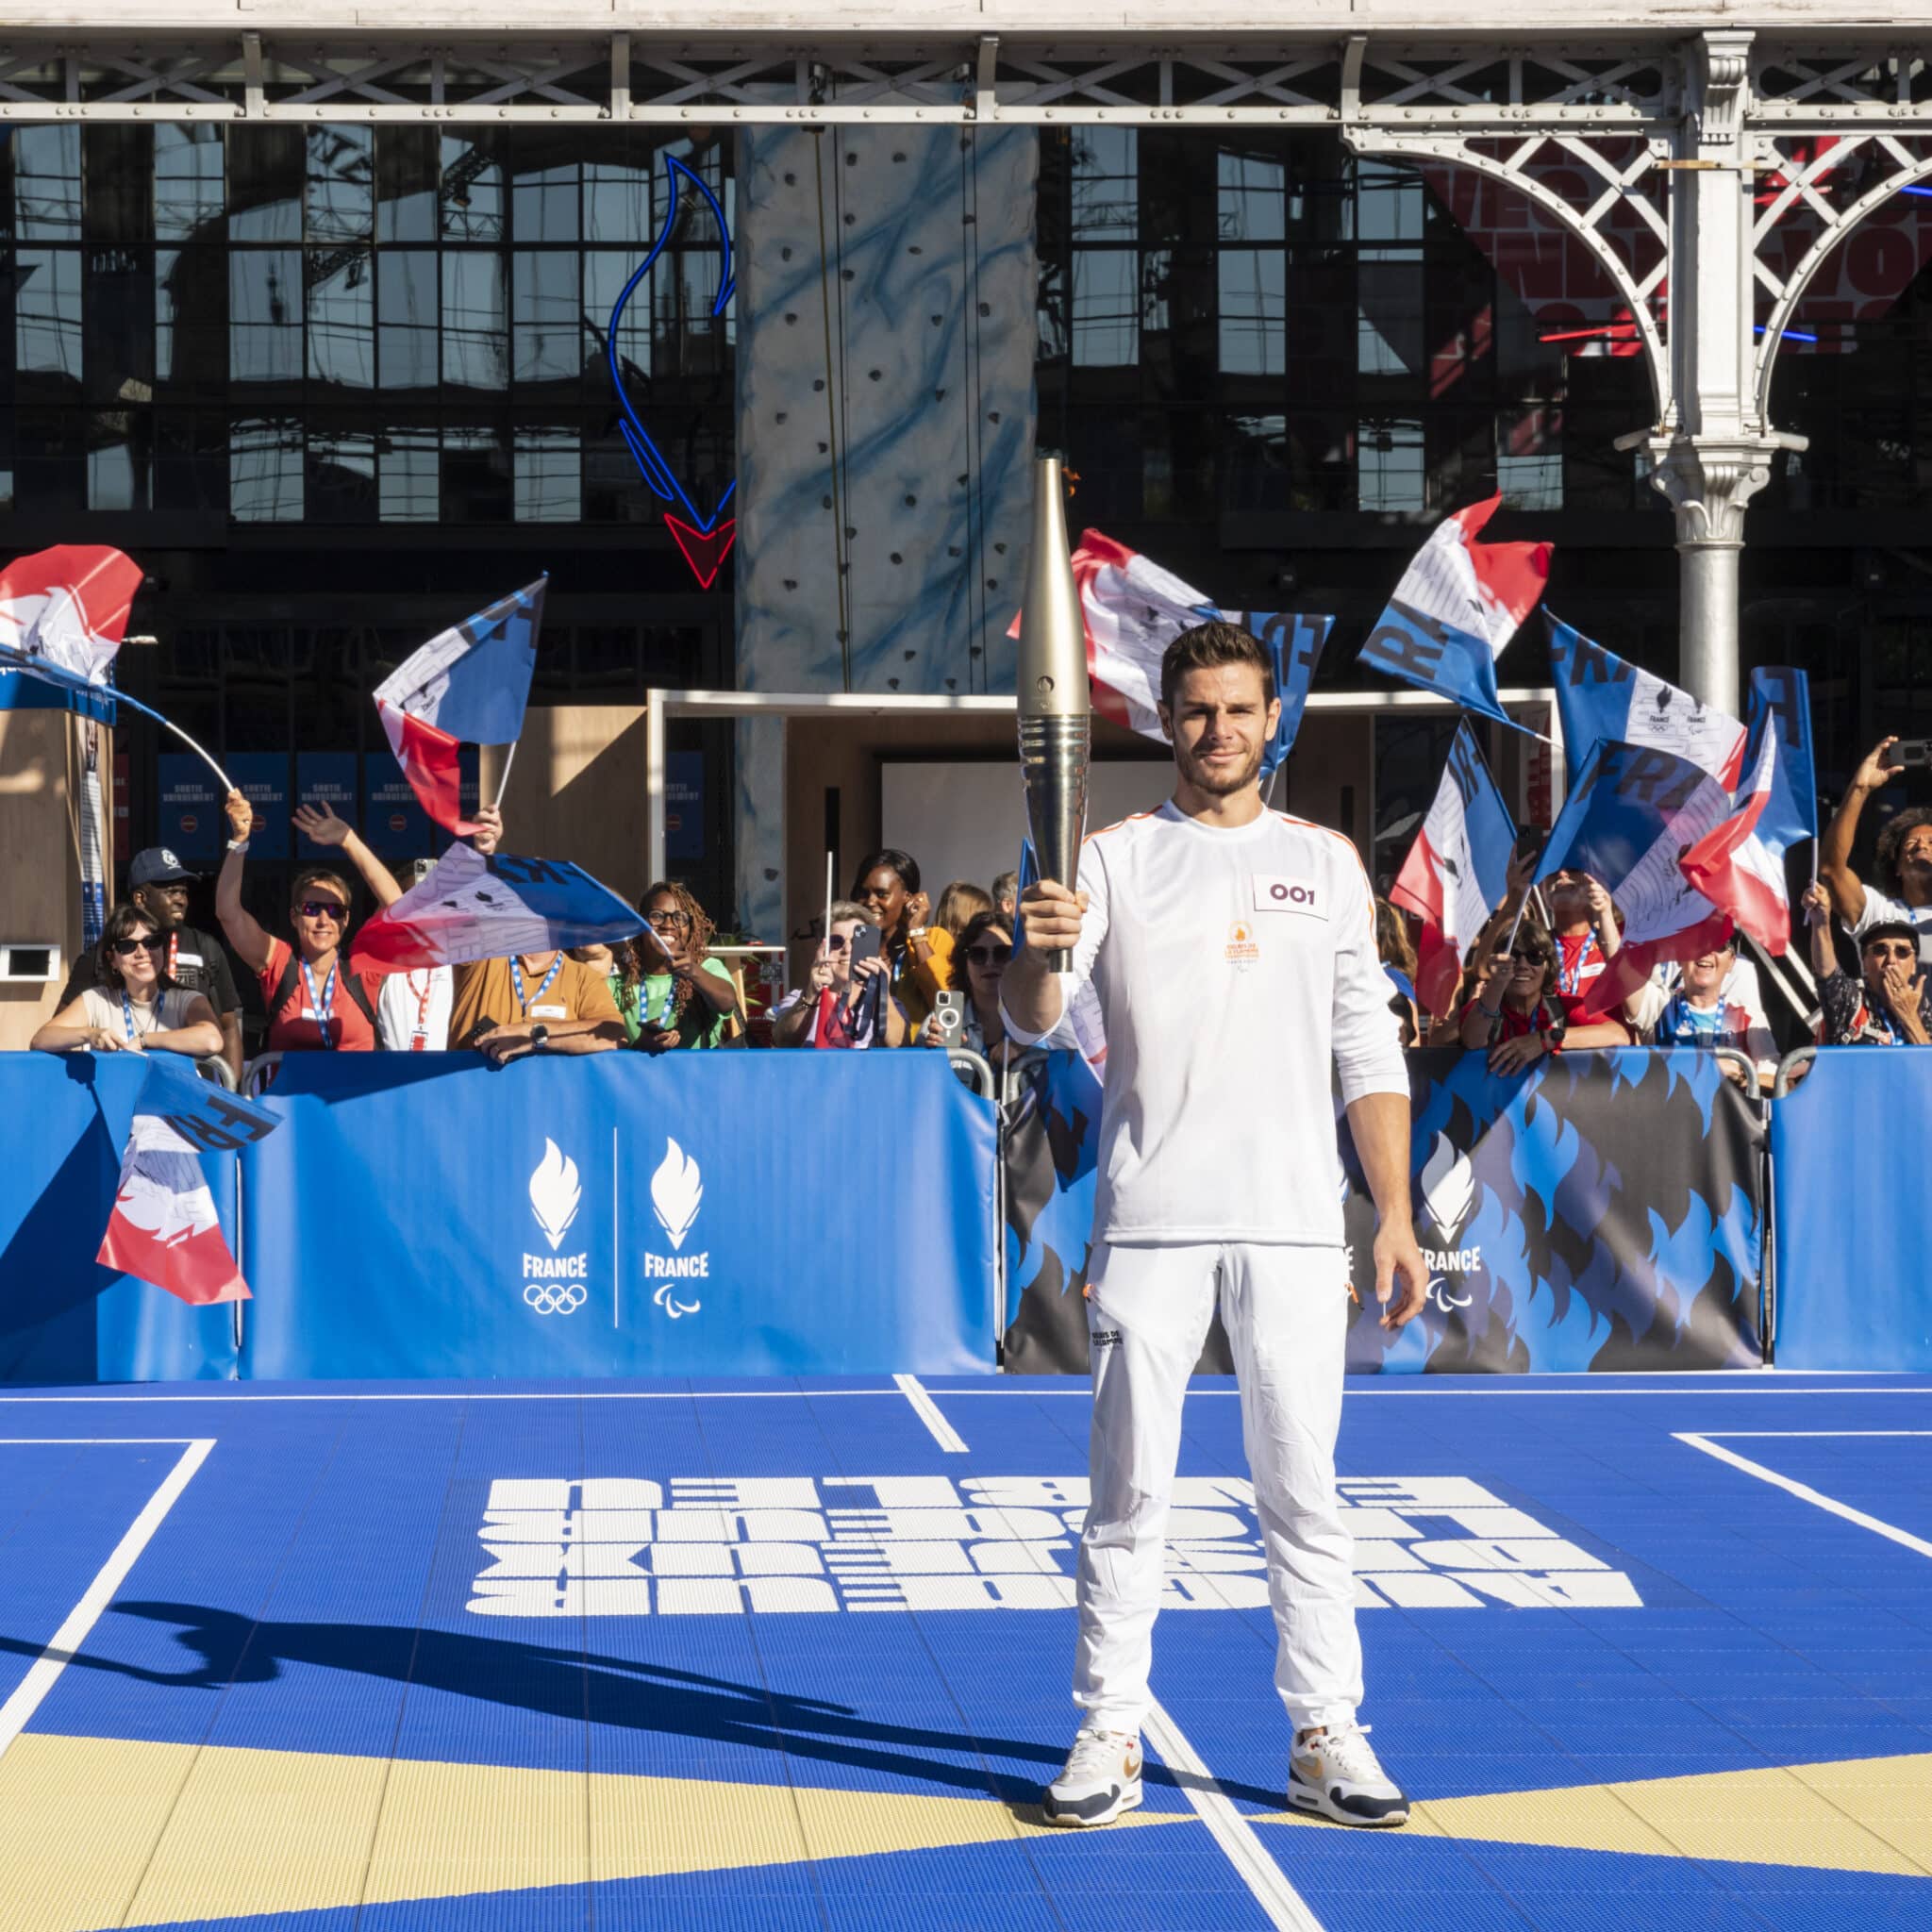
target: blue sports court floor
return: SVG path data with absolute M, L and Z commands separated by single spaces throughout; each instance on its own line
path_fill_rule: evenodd
M 1932 1383 L 1919 1377 L 1735 1376 L 1352 1383 L 1340 1457 L 1356 1534 L 1374 1742 L 1420 1804 L 1406 1830 L 1358 1833 L 1282 1815 L 1286 1723 L 1268 1685 L 1272 1643 L 1231 1385 L 1204 1381 L 1191 1396 L 1157 1664 L 1146 1808 L 1114 1829 L 1068 1835 L 1040 1825 L 1035 1795 L 1070 1743 L 1071 1556 L 1082 1503 L 1089 1407 L 1083 1384 L 1053 1381 L 649 1386 L 257 1385 L 0 1393 L 0 1920 L 8 1932 L 184 1924 L 327 1932 L 449 1928 L 1252 1928 L 1925 1927 L 1932 1924 Z

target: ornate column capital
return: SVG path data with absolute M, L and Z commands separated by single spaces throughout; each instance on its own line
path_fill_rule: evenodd
M 1691 68 L 1693 77 L 1692 139 L 1700 148 L 1733 146 L 1738 142 L 1750 94 L 1749 56 L 1755 34 L 1749 29 L 1724 28 L 1702 32 L 1693 53 Z
M 1740 439 L 1676 436 L 1653 438 L 1647 445 L 1654 464 L 1650 483 L 1674 506 L 1678 548 L 1742 548 L 1744 513 L 1752 497 L 1770 482 L 1774 458 L 1790 443 L 1789 439 L 1762 438 Z

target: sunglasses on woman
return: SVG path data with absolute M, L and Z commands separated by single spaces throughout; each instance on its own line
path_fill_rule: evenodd
M 328 900 L 318 901 L 310 900 L 301 903 L 296 909 L 301 915 L 312 919 L 326 917 L 339 924 L 344 923 L 348 908 L 339 902 Z
M 966 957 L 969 961 L 983 968 L 1005 965 L 1009 962 L 1012 949 L 1009 945 L 994 945 L 975 946 L 966 949 Z
M 128 958 L 141 951 L 158 953 L 166 950 L 168 941 L 165 938 L 154 935 L 136 938 L 123 938 L 112 942 L 110 949 L 116 957 Z

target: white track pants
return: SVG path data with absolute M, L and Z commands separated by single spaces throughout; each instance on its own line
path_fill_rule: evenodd
M 1243 1437 L 1265 1545 L 1271 1603 L 1278 1638 L 1275 1683 L 1295 1729 L 1349 1722 L 1362 1698 L 1361 1657 L 1354 1613 L 1353 1541 L 1337 1509 L 1333 1456 L 1341 1408 L 1348 1298 L 1343 1253 L 1339 1248 L 1219 1244 L 1097 1248 L 1088 1304 L 1094 1400 L 1090 1452 L 1091 1501 L 1080 1544 L 1074 1700 L 1095 1728 L 1138 1732 L 1149 1702 L 1152 1634 L 1162 1586 L 1166 1528 L 1188 1379 L 1207 1337 L 1217 1295 L 1239 1378 Z

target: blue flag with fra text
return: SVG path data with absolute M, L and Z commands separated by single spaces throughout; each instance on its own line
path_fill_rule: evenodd
M 1750 682 L 1750 735 L 1743 768 L 1755 771 L 1765 734 L 1774 732 L 1777 743 L 1770 791 L 1756 827 L 1757 837 L 1778 851 L 1817 835 L 1817 799 L 1807 673 L 1792 666 L 1768 666 L 1753 671 Z
M 1246 627 L 1264 643 L 1272 658 L 1275 689 L 1282 708 L 1276 729 L 1263 754 L 1259 774 L 1264 784 L 1291 752 L 1303 716 L 1312 680 L 1334 621 L 1332 615 L 1246 612 Z

